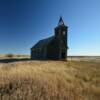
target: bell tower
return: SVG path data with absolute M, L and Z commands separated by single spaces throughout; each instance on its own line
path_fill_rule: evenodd
M 65 25 L 63 20 L 61 16 L 58 23 L 58 25 L 55 29 L 55 36 L 58 37 L 66 37 L 67 39 L 66 35 L 67 37 L 67 31 L 68 27 Z
M 57 40 L 59 44 L 59 49 L 60 53 L 59 56 L 60 54 L 60 59 L 67 59 L 67 54 L 68 44 L 67 39 L 68 41 L 67 37 L 68 39 L 68 27 L 65 25 L 63 20 L 61 16 L 60 18 L 57 26 L 55 29 L 55 37 Z

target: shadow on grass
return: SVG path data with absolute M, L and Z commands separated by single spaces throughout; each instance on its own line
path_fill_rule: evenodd
M 7 58 L 5 59 L 0 59 L 0 63 L 7 63 L 16 62 L 29 61 L 68 61 L 66 60 L 57 60 L 53 59 L 55 60 L 47 59 L 36 59 L 24 58 L 19 58 L 21 59 L 17 58 Z
M 31 61 L 31 59 L 29 58 L 20 58 L 22 59 L 16 58 L 9 58 L 11 59 L 7 58 L 9 59 L 0 59 L 0 63 L 9 63 L 13 62 L 26 61 Z

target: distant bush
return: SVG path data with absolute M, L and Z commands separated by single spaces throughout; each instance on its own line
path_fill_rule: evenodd
M 16 55 L 16 57 L 23 57 L 20 55 Z
M 11 58 L 13 57 L 13 54 L 7 54 L 6 57 Z

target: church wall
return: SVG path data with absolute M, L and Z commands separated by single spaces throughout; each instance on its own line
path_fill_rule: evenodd
M 31 51 L 31 59 L 41 59 L 39 60 L 43 59 L 46 59 L 46 48 L 40 48 L 32 50 Z
M 56 39 L 52 41 L 47 47 L 47 58 L 50 59 L 56 59 L 54 60 L 59 59 L 59 49 L 58 44 L 56 40 Z

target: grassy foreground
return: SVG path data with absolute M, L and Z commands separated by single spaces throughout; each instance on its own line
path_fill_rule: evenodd
M 78 61 L 67 61 L 69 62 L 61 61 L 24 61 L 26 62 L 22 62 L 4 63 L 0 63 L 0 100 L 100 100 L 100 63 L 98 62 Z

